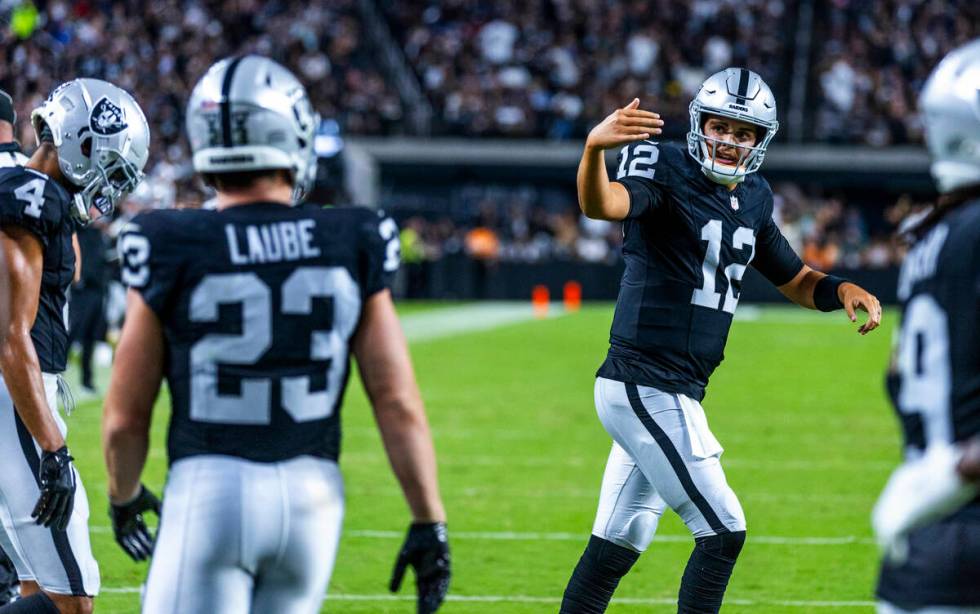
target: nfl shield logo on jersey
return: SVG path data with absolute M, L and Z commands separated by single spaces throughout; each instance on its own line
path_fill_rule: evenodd
M 127 128 L 127 124 L 124 119 L 122 109 L 107 98 L 103 97 L 97 102 L 92 111 L 90 117 L 90 128 L 97 134 L 105 136 L 113 135 L 123 131 Z
M 733 195 L 730 198 L 730 203 L 733 210 L 739 210 L 739 202 L 737 196 Z

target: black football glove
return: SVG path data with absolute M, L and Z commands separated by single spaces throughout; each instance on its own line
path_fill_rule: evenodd
M 75 477 L 71 462 L 74 458 L 69 455 L 68 447 L 64 446 L 54 452 L 42 451 L 39 467 L 39 478 L 41 493 L 32 514 L 37 524 L 63 531 L 66 529 L 73 510 L 73 504 L 76 486 Z
M 143 512 L 152 511 L 159 516 L 161 511 L 161 505 L 159 499 L 141 483 L 139 494 L 131 501 L 125 504 L 118 505 L 110 503 L 109 513 L 112 523 L 116 541 L 125 552 L 135 561 L 144 561 L 152 555 L 154 543 L 154 538 L 150 533 L 143 517 Z
M 415 570 L 418 599 L 417 614 L 431 614 L 437 611 L 447 594 L 451 576 L 450 561 L 446 524 L 442 522 L 436 523 L 413 523 L 410 527 L 405 541 L 396 560 L 389 587 L 391 592 L 398 592 L 407 566 L 411 565 Z

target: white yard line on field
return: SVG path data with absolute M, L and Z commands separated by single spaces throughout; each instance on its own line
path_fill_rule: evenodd
M 843 607 L 872 607 L 876 603 L 872 601 L 848 600 L 764 600 L 728 598 L 725 604 L 744 606 L 774 606 L 800 608 Z M 489 603 L 521 603 L 560 604 L 561 598 L 557 596 L 501 595 L 459 595 L 449 594 L 446 600 L 450 602 Z M 416 596 L 409 594 L 354 594 L 332 593 L 327 595 L 327 601 L 370 602 L 415 602 Z M 623 598 L 612 598 L 612 603 L 630 605 L 676 605 L 676 598 Z M 132 594 L 141 592 L 140 587 L 104 587 L 100 590 L 106 593 Z
M 530 302 L 482 302 L 453 307 L 439 308 L 406 315 L 400 318 L 407 337 L 410 342 L 425 341 L 473 332 L 489 330 L 508 325 L 533 320 L 536 316 Z M 560 303 L 552 303 L 548 309 L 547 317 L 557 317 L 566 313 Z
M 538 541 L 583 542 L 588 539 L 587 533 L 555 532 L 471 531 L 454 531 L 451 536 L 455 539 L 497 541 Z M 856 544 L 873 544 L 874 540 L 868 537 L 848 536 L 825 537 L 807 536 L 775 536 L 751 535 L 748 540 L 751 544 L 830 546 Z M 399 540 L 404 538 L 404 532 L 398 531 L 361 529 L 344 531 L 344 537 Z M 663 534 L 655 536 L 654 541 L 664 543 L 690 543 L 693 538 L 689 535 L 677 535 Z M 98 525 L 90 526 L 91 533 L 111 533 L 111 527 Z
M 583 533 L 553 532 L 478 532 L 453 531 L 453 537 L 459 539 L 514 541 L 561 541 L 584 542 L 588 536 Z M 773 536 L 753 536 L 749 538 L 750 543 L 781 545 L 835 545 L 858 544 L 874 544 L 873 539 L 853 536 L 827 537 Z M 405 533 L 397 531 L 369 530 L 350 530 L 343 533 L 349 537 L 375 538 L 382 539 L 402 539 Z M 655 535 L 654 541 L 666 543 L 689 543 L 693 538 L 689 535 L 664 535 Z
M 489 301 L 448 307 L 437 307 L 403 316 L 399 319 L 409 342 L 422 342 L 474 332 L 481 332 L 533 320 L 537 317 L 529 301 Z M 83 393 L 80 388 L 77 361 L 71 360 L 65 376 L 71 385 L 77 401 L 88 401 L 101 396 Z M 98 389 L 103 392 L 108 388 L 110 369 L 108 364 L 94 364 L 95 382 Z M 559 317 L 567 313 L 561 303 L 556 302 L 549 305 L 546 318 Z

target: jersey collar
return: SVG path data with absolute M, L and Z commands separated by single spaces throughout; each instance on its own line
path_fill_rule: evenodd
M 19 144 L 15 141 L 0 144 L 0 153 L 10 152 L 17 153 L 23 153 L 21 149 Z

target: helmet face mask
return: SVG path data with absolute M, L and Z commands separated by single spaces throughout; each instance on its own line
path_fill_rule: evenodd
M 758 170 L 764 160 L 767 147 L 778 130 L 775 101 L 770 89 L 756 73 L 745 69 L 728 68 L 709 77 L 702 85 L 698 93 L 689 105 L 690 130 L 687 136 L 689 154 L 700 164 L 705 175 L 717 183 L 729 185 L 743 181 L 745 176 Z M 752 146 L 740 144 L 711 137 L 705 134 L 704 127 L 708 115 L 749 123 L 757 127 L 757 134 L 761 135 Z M 727 164 L 718 160 L 715 154 L 719 147 L 733 147 L 738 154 L 736 164 Z
M 87 223 L 100 216 L 111 214 L 116 203 L 140 183 L 149 153 L 149 128 L 142 110 L 129 93 L 107 82 L 97 79 L 75 79 L 56 88 L 45 102 L 32 112 L 32 123 L 39 142 L 42 129 L 49 129 L 58 154 L 59 168 L 73 199 L 73 213 L 80 222 Z
M 319 119 L 302 84 L 289 70 L 270 59 L 255 55 L 227 58 L 214 64 L 196 84 L 187 105 L 186 128 L 192 151 L 194 169 L 201 174 L 214 175 L 281 169 L 289 172 L 293 188 L 293 201 L 298 202 L 309 192 L 316 175 L 316 156 L 314 150 L 314 138 Z

